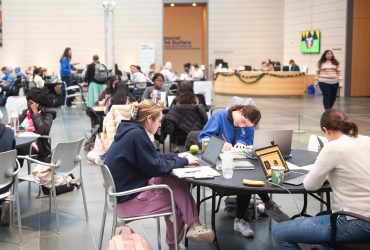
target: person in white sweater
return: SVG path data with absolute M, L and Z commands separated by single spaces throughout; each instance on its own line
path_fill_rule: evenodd
M 307 175 L 304 181 L 305 190 L 312 191 L 318 190 L 326 180 L 330 183 L 333 193 L 332 212 L 345 211 L 356 213 L 364 216 L 370 218 L 370 173 L 368 151 L 370 147 L 370 137 L 358 135 L 358 126 L 348 118 L 344 112 L 336 109 L 331 109 L 324 112 L 321 118 L 320 125 L 322 130 L 329 142 L 325 146 L 319 154 L 312 169 Z M 300 249 L 298 243 L 327 245 L 331 240 L 330 214 L 282 222 L 276 225 L 273 230 L 273 236 L 278 245 L 279 249 Z M 340 215 L 337 224 L 337 241 L 362 241 L 368 238 L 370 234 L 370 223 L 362 220 Z

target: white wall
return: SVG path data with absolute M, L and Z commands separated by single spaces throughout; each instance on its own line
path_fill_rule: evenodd
M 58 61 L 65 47 L 71 47 L 73 52 L 72 62 L 80 62 L 82 68 L 92 61 L 92 54 L 98 54 L 104 63 L 104 14 L 101 6 L 102 0 L 12 0 L 3 2 L 3 45 L 0 49 L 0 65 L 28 67 L 26 66 L 33 65 L 47 67 L 50 72 L 59 72 L 59 66 Z M 162 58 L 162 31 L 163 9 L 161 0 L 142 0 L 138 1 L 118 0 L 115 12 L 116 52 L 116 60 L 120 68 L 128 70 L 130 64 L 139 64 L 139 44 L 143 42 L 154 43 L 156 47 L 156 62 L 160 65 Z
M 283 61 L 284 5 L 284 0 L 278 0 L 210 0 L 208 4 L 209 28 L 209 63 L 214 65 L 215 59 L 220 58 L 229 63 L 229 67 L 234 68 L 243 65 L 250 65 L 253 67 L 259 67 L 262 61 L 268 58 L 274 61 Z
M 329 49 L 333 50 L 335 56 L 338 60 L 343 71 L 345 67 L 345 56 L 346 22 L 347 0 L 286 0 L 284 9 L 284 64 L 287 65 L 290 59 L 294 59 L 301 68 L 307 64 L 309 73 L 315 73 L 317 63 L 321 55 L 325 50 Z M 321 54 L 300 54 L 300 32 L 309 30 L 321 30 Z

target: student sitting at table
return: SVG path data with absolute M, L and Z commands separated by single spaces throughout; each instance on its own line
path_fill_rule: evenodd
M 42 68 L 41 67 L 37 67 L 37 69 L 36 67 L 33 73 L 33 77 L 32 79 L 36 87 L 42 89 L 44 87 L 45 81 L 42 77 L 41 70 L 42 72 Z
M 188 187 L 187 183 L 170 175 L 173 168 L 181 168 L 189 164 L 199 164 L 199 159 L 188 153 L 182 153 L 177 155 L 173 153 L 160 154 L 156 150 L 147 133 L 154 134 L 160 126 L 162 115 L 162 108 L 149 100 L 145 100 L 138 104 L 132 104 L 132 120 L 126 121 L 121 121 L 115 137 L 106 155 L 105 163 L 110 170 L 116 186 L 117 192 L 121 192 L 146 186 L 152 184 L 167 184 L 173 191 L 175 199 L 178 240 L 179 242 L 184 235 L 184 227 L 185 223 L 191 227 L 186 235 L 188 239 L 199 242 L 212 242 L 214 238 L 214 231 L 201 224 L 199 220 L 196 205 Z M 143 192 L 118 198 L 118 207 L 117 212 L 120 217 L 126 217 L 148 215 L 155 212 L 168 211 L 172 208 L 168 191 L 154 191 L 150 190 Z M 166 237 L 166 241 L 170 249 L 174 249 L 175 244 L 179 243 L 174 241 L 174 236 L 173 227 L 170 217 L 165 218 L 167 228 Z
M 224 152 L 233 148 L 244 148 L 248 145 L 253 145 L 254 131 L 254 126 L 256 126 L 260 120 L 261 116 L 260 111 L 255 106 L 249 105 L 244 106 L 242 105 L 235 105 L 226 110 L 220 110 L 212 115 L 200 134 L 198 138 L 200 145 L 203 138 L 208 138 L 214 135 L 225 140 L 223 148 Z M 236 203 L 237 205 L 237 214 L 234 223 L 234 230 L 239 232 L 246 237 L 253 237 L 254 233 L 249 224 L 245 219 L 246 211 L 249 205 L 251 197 L 250 193 L 245 195 L 237 195 Z M 289 216 L 282 212 L 279 208 L 276 203 L 272 201 L 266 192 L 259 195 L 265 205 L 265 213 L 277 222 L 288 220 Z
M 265 71 L 266 72 L 270 71 L 274 71 L 274 66 L 269 58 L 267 58 L 263 63 L 262 61 L 261 70 L 261 71 Z
M 305 178 L 304 183 L 305 190 L 311 191 L 318 190 L 323 185 L 325 181 L 329 181 L 331 187 L 333 192 L 332 207 L 333 212 L 344 211 L 356 213 L 368 218 L 370 217 L 370 173 L 368 153 L 370 146 L 370 137 L 358 135 L 358 128 L 356 124 L 350 120 L 344 112 L 335 109 L 331 109 L 324 112 L 321 118 L 320 126 L 325 136 L 329 141 L 321 150 L 312 168 Z M 298 243 L 328 245 L 331 240 L 331 231 L 330 214 L 306 218 L 298 219 L 277 224 L 273 230 L 273 236 L 278 245 L 279 249 L 300 249 Z M 340 215 L 337 222 L 337 231 L 336 236 L 338 242 L 353 241 L 363 241 L 368 240 L 370 233 L 370 223 L 359 219 L 349 217 L 344 215 Z
M 155 73 L 152 79 L 153 83 L 153 86 L 147 87 L 144 92 L 142 96 L 142 99 L 150 99 L 153 97 L 152 94 L 154 90 L 157 90 L 157 94 L 160 96 L 159 92 L 166 92 L 167 96 L 168 94 L 172 94 L 172 92 L 168 87 L 164 86 L 164 76 L 160 73 Z
M 48 97 L 46 92 L 40 89 L 36 88 L 31 88 L 26 97 L 28 109 L 24 110 L 22 114 L 19 116 L 20 126 L 27 131 L 36 133 L 36 134 L 48 136 L 53 122 L 56 116 L 56 112 L 47 108 L 49 105 Z M 47 138 L 41 138 L 37 140 L 37 150 L 38 160 L 46 162 L 50 162 L 51 151 L 51 147 L 49 142 Z M 29 148 L 23 148 L 18 150 L 18 153 L 22 155 L 28 155 L 29 151 L 28 152 Z

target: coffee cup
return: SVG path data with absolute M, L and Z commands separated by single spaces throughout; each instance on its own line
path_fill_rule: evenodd
M 282 186 L 283 185 L 284 177 L 284 172 L 285 168 L 281 166 L 273 166 L 272 168 L 271 166 L 272 179 L 272 183 L 276 185 Z
M 205 152 L 206 149 L 210 140 L 210 138 L 204 138 L 200 141 L 203 142 L 201 144 L 202 152 Z

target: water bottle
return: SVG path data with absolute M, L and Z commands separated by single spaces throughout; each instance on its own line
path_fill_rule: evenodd
M 158 90 L 154 89 L 152 93 L 152 101 L 153 103 L 157 103 L 158 101 Z
M 16 109 L 13 109 L 10 117 L 10 127 L 14 130 L 14 134 L 16 134 L 17 131 L 19 131 L 19 119 L 18 114 Z

